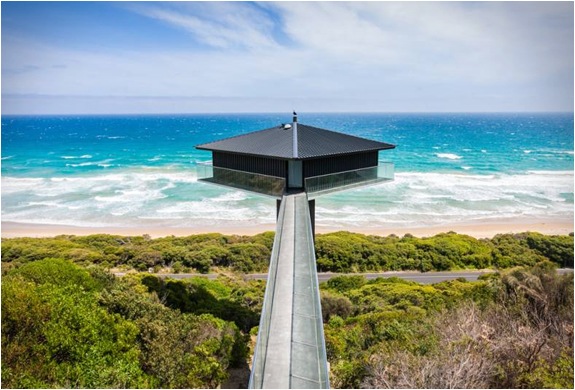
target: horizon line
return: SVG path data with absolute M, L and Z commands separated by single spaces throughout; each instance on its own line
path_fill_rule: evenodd
M 286 110 L 285 112 L 281 111 L 230 111 L 212 112 L 208 111 L 200 112 L 161 112 L 151 113 L 141 112 L 107 113 L 103 112 L 99 113 L 91 113 L 87 112 L 79 113 L 4 113 L 0 113 L 0 117 L 37 116 L 35 117 L 44 116 L 125 116 L 129 115 L 146 116 L 164 116 L 175 115 L 179 116 L 194 115 L 285 115 L 291 115 L 292 110 Z M 419 115 L 423 114 L 428 115 L 436 114 L 440 115 L 451 114 L 569 114 L 574 115 L 575 111 L 554 110 L 520 111 L 424 111 L 329 111 L 307 111 L 297 110 L 303 114 L 320 115 L 355 114 L 408 114 Z

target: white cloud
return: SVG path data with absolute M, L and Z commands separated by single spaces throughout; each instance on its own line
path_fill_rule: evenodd
M 306 110 L 465 111 L 536 110 L 570 110 L 573 106 L 573 3 L 469 3 L 447 2 L 435 3 L 393 2 L 272 2 L 255 5 L 243 3 L 216 3 L 136 4 L 132 9 L 139 14 L 182 30 L 203 47 L 195 50 L 171 49 L 139 51 L 130 49 L 107 51 L 64 49 L 56 43 L 48 45 L 3 35 L 2 94 L 23 95 L 100 96 L 99 106 L 103 111 L 107 100 L 111 111 L 122 107 L 131 112 L 139 105 L 145 110 L 161 106 L 156 112 L 174 110 L 210 111 L 209 104 L 222 111 L 239 111 L 243 103 L 245 111 L 285 110 L 284 105 L 306 104 Z M 24 104 L 22 98 L 12 99 L 12 104 Z M 179 97 L 173 101 L 162 97 Z
M 134 11 L 146 16 L 183 29 L 197 38 L 199 42 L 218 48 L 225 49 L 235 48 L 264 49 L 275 47 L 276 43 L 270 36 L 272 24 L 267 18 L 252 7 L 239 3 L 209 2 L 196 3 L 182 3 L 155 5 L 142 3 L 131 6 Z
M 406 72 L 410 80 L 414 77 L 421 81 L 456 80 L 498 83 L 511 80 L 528 80 L 541 74 L 563 66 L 572 68 L 572 4 L 539 4 L 533 6 L 522 3 L 502 4 L 498 3 L 416 2 L 365 2 L 335 3 L 305 2 L 301 3 L 274 3 L 285 14 L 287 34 L 303 46 L 340 62 L 379 66 L 400 76 Z M 571 29 L 563 27 L 565 22 L 555 28 L 547 19 L 571 17 Z
M 102 53 L 66 50 L 55 47 L 19 41 L 6 50 L 11 52 L 3 58 L 11 57 L 3 65 L 3 76 L 2 93 L 7 94 L 36 94 L 144 96 L 248 96 L 275 93 L 281 85 L 305 70 L 301 67 L 305 60 L 298 54 L 286 62 L 277 51 L 256 54 L 248 52 L 237 53 L 232 57 L 225 53 L 157 51 L 152 53 L 129 51 Z

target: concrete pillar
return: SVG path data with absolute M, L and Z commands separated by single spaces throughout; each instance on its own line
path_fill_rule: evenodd
M 279 214 L 282 200 L 281 199 L 277 199 L 276 202 L 276 222 L 279 217 Z
M 308 201 L 309 205 L 310 215 L 311 221 L 312 233 L 314 241 L 315 243 L 315 199 L 313 199 Z

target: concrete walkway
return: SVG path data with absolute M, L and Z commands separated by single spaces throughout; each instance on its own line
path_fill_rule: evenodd
M 329 384 L 324 337 L 311 222 L 307 197 L 305 193 L 283 196 L 280 207 L 265 296 L 250 381 L 250 388 L 328 388 Z

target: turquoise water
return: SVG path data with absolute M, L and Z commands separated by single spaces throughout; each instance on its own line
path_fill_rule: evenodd
M 216 115 L 144 116 L 82 116 L 2 117 L 2 221 L 93 226 L 213 227 L 275 222 L 275 203 L 271 198 L 199 183 L 196 179 L 196 163 L 210 159 L 210 152 L 194 150 L 195 145 L 226 137 L 274 126 L 291 120 L 291 114 L 221 114 Z M 317 226 L 354 227 L 412 227 L 442 225 L 509 218 L 548 218 L 573 216 L 573 114 L 303 114 L 299 122 L 395 144 L 396 150 L 380 152 L 380 160 L 395 162 L 396 178 L 395 182 L 331 195 L 319 198 L 316 206 Z

